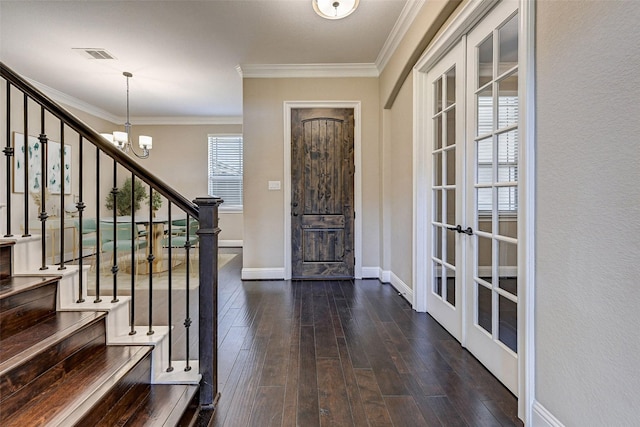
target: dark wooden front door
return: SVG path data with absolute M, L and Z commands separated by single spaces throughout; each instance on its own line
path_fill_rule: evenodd
M 292 193 L 291 197 L 292 231 L 292 278 L 350 278 L 354 275 L 354 110 L 350 108 L 302 108 L 291 110 L 292 159 L 291 170 Z

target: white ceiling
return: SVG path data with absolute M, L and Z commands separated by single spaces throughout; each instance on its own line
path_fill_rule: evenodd
M 124 117 L 126 82 L 123 71 L 134 73 L 130 83 L 131 117 L 165 119 L 185 117 L 203 121 L 238 121 L 242 114 L 242 79 L 237 69 L 257 73 L 270 68 L 264 65 L 279 65 L 280 71 L 301 69 L 293 65 L 305 64 L 314 71 L 326 68 L 348 70 L 365 75 L 378 72 L 410 19 L 418 0 L 360 0 L 360 6 L 352 15 L 342 20 L 325 20 L 315 14 L 310 0 L 255 0 L 161 1 L 149 0 L 127 1 L 25 1 L 0 0 L 0 60 L 10 68 L 31 80 L 54 90 L 58 98 L 68 97 L 86 110 L 113 120 Z M 72 48 L 102 48 L 112 54 L 116 60 L 87 59 Z

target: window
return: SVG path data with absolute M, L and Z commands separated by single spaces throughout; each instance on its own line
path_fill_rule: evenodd
M 498 211 L 503 212 L 517 212 L 517 192 L 516 183 L 518 179 L 518 138 L 517 129 L 511 129 L 518 119 L 518 96 L 500 96 L 498 102 L 499 106 L 498 123 L 499 128 L 509 128 L 510 130 L 499 134 L 495 139 L 490 136 L 493 130 L 493 97 L 478 96 L 478 135 L 488 136 L 478 141 L 477 148 L 478 175 L 477 182 L 484 185 L 478 192 L 478 210 L 486 212 L 492 211 L 493 190 L 489 187 L 494 181 L 503 184 L 497 189 Z M 497 169 L 497 177 L 493 177 L 493 160 L 496 153 L 498 158 Z M 497 141 L 497 147 L 493 146 L 493 140 Z
M 208 140 L 208 194 L 222 198 L 225 201 L 221 208 L 228 209 L 242 209 L 243 203 L 243 139 L 241 135 L 209 135 Z

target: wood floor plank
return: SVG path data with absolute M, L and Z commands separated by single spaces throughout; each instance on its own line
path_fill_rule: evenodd
M 260 375 L 264 360 L 264 355 L 268 341 L 268 337 L 256 337 L 253 345 L 247 356 L 242 372 L 238 380 L 238 384 L 234 393 L 230 407 L 224 423 L 225 426 L 246 426 L 249 420 L 250 412 L 246 409 L 252 407 L 259 383 Z
M 428 426 L 412 396 L 385 396 L 384 400 L 390 414 L 392 421 L 395 426 Z
M 286 383 L 287 371 L 289 363 L 289 347 L 291 339 L 290 330 L 291 332 L 291 319 L 282 318 L 278 320 L 270 337 L 265 356 L 264 366 L 261 375 L 260 386 L 280 386 L 284 387 Z
M 430 397 L 427 397 L 427 402 L 433 410 L 444 427 L 468 427 L 467 423 L 461 418 L 457 411 L 446 396 L 434 396 Z
M 353 425 L 347 390 L 341 364 L 339 359 L 329 359 L 326 358 L 317 360 L 318 383 L 320 426 L 342 426 Z
M 283 414 L 283 421 L 282 425 L 285 427 L 293 427 L 297 425 L 298 384 L 299 378 L 300 358 L 301 310 L 302 306 L 300 286 L 292 286 L 293 299 L 292 301 L 293 307 L 291 321 L 291 328 L 290 332 L 291 336 L 289 348 L 289 363 L 287 371 L 285 390 Z
M 392 422 L 373 371 L 368 369 L 357 369 L 355 372 L 357 381 L 366 415 L 370 425 L 381 426 L 393 426 Z
M 301 326 L 300 339 L 300 360 L 298 390 L 297 421 L 298 425 L 311 427 L 319 425 L 319 416 L 318 395 L 316 354 L 315 349 L 314 328 L 311 326 Z
M 334 358 L 338 357 L 338 349 L 332 319 L 330 314 L 329 301 L 326 295 L 315 295 L 313 298 L 313 322 L 315 334 L 316 346 L 316 357 L 321 358 Z
M 348 350 L 346 343 L 344 338 L 337 338 L 342 369 L 353 420 L 354 426 L 363 426 L 367 424 L 367 420 L 355 373 Z
M 248 425 L 258 427 L 278 427 L 282 425 L 284 390 L 284 386 L 260 386 L 257 391 L 250 418 Z

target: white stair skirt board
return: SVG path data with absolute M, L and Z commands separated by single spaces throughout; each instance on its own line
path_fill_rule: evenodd
M 242 268 L 241 279 L 243 280 L 284 280 L 284 268 Z
M 531 427 L 564 427 L 564 425 L 554 416 L 541 404 L 537 401 L 534 401 L 532 413 Z
M 243 247 L 243 240 L 220 240 L 218 243 L 219 247 Z

